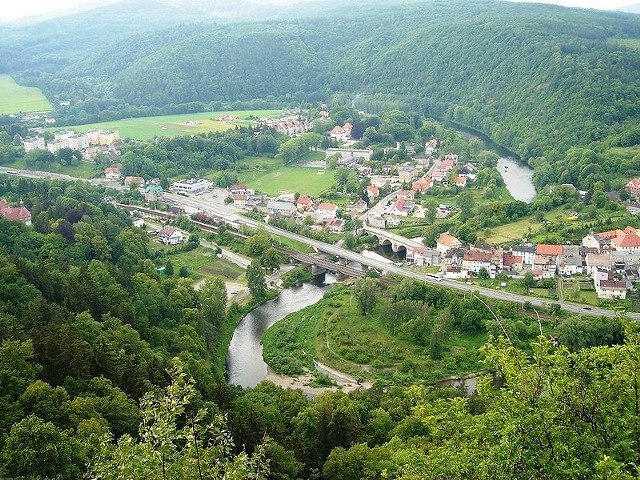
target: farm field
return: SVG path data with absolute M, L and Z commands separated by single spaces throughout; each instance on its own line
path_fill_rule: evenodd
M 0 114 L 39 112 L 51 111 L 52 105 L 43 94 L 40 89 L 33 87 L 27 87 L 18 85 L 10 75 L 0 75 Z
M 131 138 L 139 140 L 148 140 L 160 135 L 169 137 L 201 133 L 225 131 L 240 126 L 249 126 L 253 123 L 250 117 L 270 117 L 280 114 L 281 110 L 255 110 L 249 111 L 207 112 L 148 117 L 132 118 L 113 121 L 66 127 L 66 129 L 82 132 L 94 129 L 113 130 L 119 130 L 121 138 Z M 236 122 L 227 122 L 216 120 L 222 115 L 238 117 Z M 195 122 L 190 124 L 186 122 Z
M 304 195 L 317 195 L 335 184 L 335 171 L 320 169 L 300 167 L 282 167 L 252 178 L 246 178 L 245 181 L 248 186 L 254 189 L 265 193 L 271 196 L 275 196 L 283 193 L 293 193 L 298 192 Z

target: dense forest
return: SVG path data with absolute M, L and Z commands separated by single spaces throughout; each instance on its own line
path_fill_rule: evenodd
M 423 387 L 401 388 L 382 385 L 354 393 L 328 392 L 310 401 L 299 391 L 282 389 L 266 382 L 247 390 L 226 386 L 219 372 L 211 369 L 210 354 L 229 311 L 223 299 L 224 286 L 214 280 L 196 293 L 187 278 L 159 274 L 147 234 L 130 226 L 130 215 L 103 201 L 104 190 L 86 185 L 0 177 L 0 195 L 13 203 L 20 197 L 32 211 L 35 224 L 30 227 L 0 219 L 0 390 L 0 477 L 21 479 L 136 478 L 372 479 L 513 478 L 634 478 L 640 453 L 638 425 L 639 338 L 634 325 L 587 318 L 568 318 L 565 325 L 566 347 L 556 348 L 542 336 L 528 345 L 522 342 L 533 334 L 516 335 L 517 322 L 510 324 L 508 339 L 491 339 L 480 352 L 491 375 L 481 382 L 478 393 L 466 399 L 458 390 Z M 443 291 L 407 281 L 389 292 L 392 301 L 402 305 L 406 314 L 397 328 L 404 333 L 435 328 L 454 306 Z M 455 316 L 469 329 L 482 317 L 469 312 Z M 353 289 L 354 301 L 363 310 L 369 305 L 358 288 Z M 443 309 L 434 324 L 424 308 Z

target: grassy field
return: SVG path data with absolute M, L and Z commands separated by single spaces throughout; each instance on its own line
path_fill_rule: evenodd
M 257 110 L 253 111 L 208 112 L 149 117 L 132 118 L 92 124 L 64 127 L 68 129 L 83 132 L 93 129 L 118 130 L 122 138 L 131 138 L 141 140 L 151 139 L 157 136 L 165 136 L 169 137 L 201 133 L 224 131 L 235 128 L 235 126 L 248 126 L 254 123 L 249 117 L 255 117 L 259 118 L 276 116 L 280 114 L 281 110 Z M 221 115 L 236 116 L 238 121 L 232 122 L 225 122 L 217 120 Z M 191 125 L 186 122 L 199 122 Z
M 10 75 L 0 75 L 0 114 L 22 113 L 35 112 L 44 112 L 52 110 L 52 105 L 38 88 L 19 86 Z
M 280 167 L 262 175 L 249 179 L 245 180 L 248 186 L 256 190 L 261 191 L 269 195 L 274 196 L 283 193 L 293 193 L 298 192 L 304 195 L 316 195 L 327 189 L 335 184 L 335 171 L 311 168 L 299 167 Z
M 184 266 L 188 268 L 190 273 L 190 278 L 197 280 L 204 278 L 220 278 L 227 281 L 232 281 L 240 283 L 245 283 L 244 276 L 244 270 L 237 265 L 226 260 L 217 258 L 213 250 L 201 247 L 188 252 L 184 252 L 168 255 L 160 262 L 162 266 L 167 260 L 171 260 L 174 270 L 174 275 L 177 275 L 180 268 Z M 177 247 L 165 246 L 152 241 L 150 245 L 154 250 L 162 250 L 169 252 Z
M 486 340 L 486 335 L 462 335 L 454 332 L 449 339 L 447 351 L 443 360 L 436 361 L 430 358 L 427 348 L 405 340 L 399 336 L 392 336 L 377 313 L 364 317 L 357 309 L 349 288 L 337 284 L 320 302 L 286 317 L 268 330 L 263 337 L 264 359 L 276 371 L 291 375 L 301 374 L 304 368 L 313 370 L 313 359 L 361 379 L 374 379 L 392 383 L 405 383 L 410 380 L 432 382 L 449 375 L 459 375 L 480 370 L 478 349 Z

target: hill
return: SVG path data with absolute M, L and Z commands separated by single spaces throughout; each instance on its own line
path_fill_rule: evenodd
M 308 18 L 280 21 L 221 24 L 193 23 L 127 37 L 88 55 L 68 54 L 65 67 L 46 71 L 53 61 L 43 51 L 37 56 L 27 54 L 21 64 L 4 65 L 29 83 L 41 86 L 48 97 L 56 99 L 82 99 L 84 115 L 110 108 L 115 116 L 127 106 L 164 107 L 177 104 L 244 101 L 257 98 L 279 100 L 283 103 L 325 101 L 338 92 L 355 99 L 354 106 L 375 113 L 390 104 L 473 127 L 515 152 L 551 178 L 559 175 L 557 164 L 572 146 L 588 146 L 634 128 L 640 111 L 640 79 L 637 74 L 640 60 L 636 39 L 640 39 L 640 20 L 635 15 L 542 5 L 489 1 L 471 2 L 460 0 L 451 2 L 425 1 L 412 4 L 368 4 L 360 2 L 341 7 L 330 1 Z

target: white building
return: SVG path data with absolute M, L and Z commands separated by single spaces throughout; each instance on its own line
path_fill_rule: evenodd
M 346 164 L 357 161 L 361 159 L 365 161 L 370 161 L 374 150 L 368 149 L 358 149 L 336 148 L 329 148 L 325 151 L 326 157 L 329 157 L 336 154 L 340 155 L 339 163 Z
M 171 185 L 171 189 L 177 193 L 190 194 L 196 194 L 204 192 L 211 188 L 212 184 L 210 181 L 202 179 L 196 179 L 193 178 L 189 179 L 183 180 L 176 182 Z
M 26 152 L 36 149 L 46 149 L 45 141 L 43 137 L 25 137 L 23 140 L 23 145 Z
M 181 243 L 184 239 L 184 235 L 178 230 L 172 227 L 164 227 L 159 233 L 159 241 L 168 245 L 176 245 Z
M 291 216 L 295 214 L 297 210 L 294 203 L 285 201 L 275 200 L 269 200 L 266 207 L 269 214 L 277 214 L 285 216 Z
M 321 203 L 316 207 L 315 212 L 315 217 L 317 221 L 325 221 L 331 219 L 336 218 L 337 214 L 337 205 L 330 203 Z
M 512 247 L 512 255 L 522 257 L 522 263 L 526 265 L 533 266 L 536 251 L 536 247 L 533 245 L 520 245 Z

